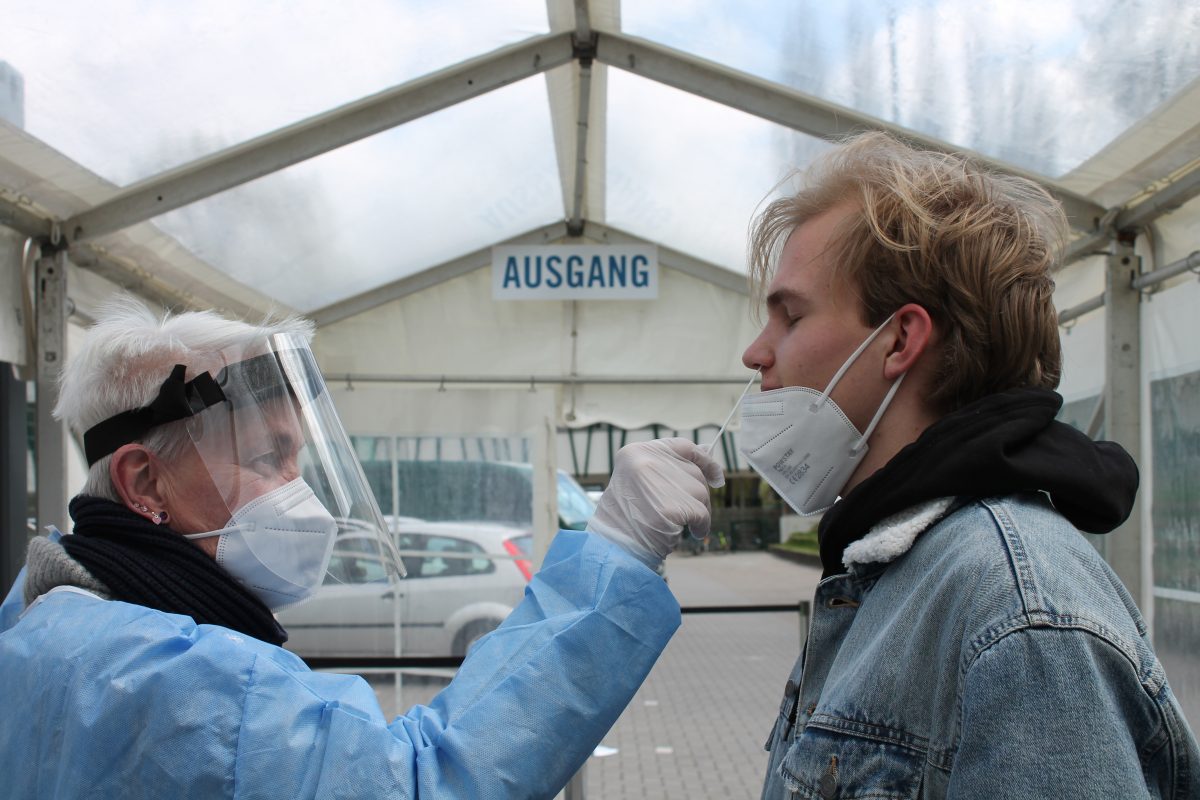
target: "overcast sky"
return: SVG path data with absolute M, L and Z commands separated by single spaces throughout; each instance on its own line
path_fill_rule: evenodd
M 1045 173 L 1058 175 L 1076 167 L 1200 73 L 1200 5 L 1191 0 L 1159 0 L 1131 5 L 1113 0 L 751 0 L 629 0 L 620 12 L 624 29 Z M 146 0 L 0 0 L 0 56 L 25 76 L 25 129 L 108 180 L 124 185 L 230 145 L 548 29 L 543 0 L 442 2 L 205 0 L 188 4 Z M 155 220 L 216 267 L 300 309 L 313 309 L 563 217 L 544 80 L 539 76 L 355 144 Z M 791 166 L 802 166 L 826 145 L 704 100 L 610 69 L 606 216 L 609 223 L 733 269 L 743 269 L 746 226 L 755 208 Z

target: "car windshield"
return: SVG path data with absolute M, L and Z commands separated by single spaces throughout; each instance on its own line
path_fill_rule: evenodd
M 573 479 L 561 470 L 558 474 L 558 509 L 561 522 L 564 528 L 579 530 L 585 529 L 587 524 L 595 510 L 595 505 L 584 489 Z

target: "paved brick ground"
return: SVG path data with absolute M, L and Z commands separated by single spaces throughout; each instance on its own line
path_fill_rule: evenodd
M 688 800 L 756 798 L 761 788 L 766 761 L 763 745 L 778 707 L 783 686 L 799 651 L 800 615 L 795 613 L 688 615 L 644 684 L 602 744 L 616 753 L 590 758 L 585 768 L 586 800 Z M 667 567 L 668 582 L 682 605 L 788 604 L 811 599 L 820 570 L 786 561 L 762 552 L 673 555 Z M 405 673 L 398 698 L 391 671 L 368 676 L 386 712 L 393 716 L 433 697 L 448 680 L 448 672 L 432 670 L 422 674 Z
M 690 616 L 602 745 L 618 749 L 616 754 L 588 759 L 585 776 L 587 800 L 610 800 L 642 798 L 753 798 L 760 792 L 767 758 L 762 746 L 776 713 L 783 684 L 798 652 L 799 635 L 796 614 Z
M 758 798 L 767 756 L 761 748 L 777 711 L 783 685 L 799 651 L 799 615 L 788 613 L 688 616 L 648 678 L 602 744 L 617 752 L 588 760 L 583 781 L 587 800 L 687 800 Z M 736 553 L 677 554 L 668 559 L 667 580 L 683 606 L 792 603 L 810 599 L 820 575 L 817 568 L 797 565 L 760 552 Z M 369 676 L 385 710 L 395 715 L 418 703 L 427 702 L 448 681 L 448 671 L 432 671 L 424 675 L 405 674 L 399 699 L 390 674 Z M 1197 672 L 1192 654 L 1173 653 L 1169 643 L 1160 646 L 1172 682 L 1186 686 Z M 1185 701 L 1187 718 L 1195 725 L 1199 709 Z
M 688 615 L 647 680 L 602 744 L 618 753 L 589 759 L 585 774 L 586 798 L 590 800 L 757 798 L 761 789 L 767 757 L 762 747 L 777 710 L 782 687 L 799 652 L 800 616 L 790 613 Z M 728 554 L 712 553 L 694 557 L 677 555 L 668 560 L 668 581 L 682 605 L 783 604 L 809 599 L 820 575 L 816 568 L 799 566 L 762 552 Z

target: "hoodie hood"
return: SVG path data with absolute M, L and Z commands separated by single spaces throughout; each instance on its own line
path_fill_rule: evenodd
M 842 571 L 843 550 L 882 520 L 919 503 L 950 496 L 967 500 L 1032 491 L 1046 491 L 1057 510 L 1079 529 L 1091 533 L 1108 533 L 1126 520 L 1132 510 L 1139 482 L 1138 469 L 1133 459 L 1119 444 L 1093 441 L 1075 428 L 1055 420 L 1063 399 L 1051 390 L 1023 388 L 987 396 L 939 420 L 826 512 L 819 526 L 820 553 L 826 576 Z

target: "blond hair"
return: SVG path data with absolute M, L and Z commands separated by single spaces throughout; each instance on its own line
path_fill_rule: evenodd
M 770 203 L 751 225 L 750 274 L 759 298 L 772 277 L 782 247 L 796 227 L 833 207 L 849 203 L 856 207 L 833 234 L 828 255 L 837 275 L 858 295 L 863 322 L 874 328 L 905 303 L 916 303 L 928 311 L 940 336 L 941 353 L 928 397 L 930 405 L 944 414 L 989 394 L 1017 387 L 1056 388 L 1061 374 L 1061 353 L 1051 273 L 1060 258 L 1068 227 L 1061 207 L 1042 187 L 1024 178 L 991 172 L 958 155 L 917 150 L 886 134 L 869 132 L 849 139 L 809 168 L 806 188 Z

